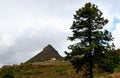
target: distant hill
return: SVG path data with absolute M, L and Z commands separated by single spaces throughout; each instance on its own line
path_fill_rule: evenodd
M 44 48 L 43 51 L 42 51 L 29 60 L 26 62 L 32 62 L 41 61 L 50 60 L 54 58 L 54 59 L 58 59 L 62 58 L 58 53 L 56 49 L 54 48 L 49 44 L 49 45 Z

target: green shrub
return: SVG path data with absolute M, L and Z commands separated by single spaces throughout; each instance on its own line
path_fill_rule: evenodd
M 3 72 L 2 78 L 14 78 L 14 73 L 12 68 L 7 68 L 4 73 Z

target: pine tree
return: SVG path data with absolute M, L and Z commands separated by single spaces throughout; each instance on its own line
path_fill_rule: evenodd
M 108 22 L 109 21 L 102 16 L 104 14 L 97 8 L 99 7 L 94 4 L 88 3 L 86 3 L 85 6 L 76 11 L 76 14 L 74 15 L 74 19 L 73 23 L 70 29 L 72 30 L 73 34 L 70 38 L 69 36 L 68 39 L 75 42 L 73 45 L 68 46 L 68 49 L 72 50 L 70 51 L 72 52 L 68 53 L 66 51 L 67 57 L 69 57 L 76 70 L 76 74 L 77 73 L 83 68 L 81 67 L 87 66 L 86 71 L 88 71 L 89 72 L 85 74 L 88 75 L 88 78 L 93 78 L 93 72 L 94 64 L 96 63 L 100 63 L 101 61 L 102 60 L 98 58 L 102 58 L 105 54 L 109 52 L 113 52 L 114 50 L 114 45 L 112 48 L 111 45 L 108 43 L 113 40 L 113 38 L 110 32 L 106 30 L 103 30 L 104 24 L 105 26 Z

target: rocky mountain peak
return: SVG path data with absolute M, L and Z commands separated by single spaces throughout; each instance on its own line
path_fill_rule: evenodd
M 46 46 L 43 50 L 44 51 L 42 51 L 28 61 L 38 61 L 49 60 L 53 58 L 59 59 L 62 58 L 59 54 L 57 50 L 56 49 L 52 47 L 53 46 L 49 44 L 49 45 Z

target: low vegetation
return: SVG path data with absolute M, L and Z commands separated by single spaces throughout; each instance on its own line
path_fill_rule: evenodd
M 77 75 L 75 72 L 75 70 L 71 64 L 72 63 L 66 62 L 40 62 L 38 63 L 27 63 L 19 65 L 7 66 L 2 67 L 0 70 L 0 78 L 6 78 L 6 77 L 2 77 L 6 74 L 8 74 L 8 72 L 12 72 L 9 75 L 9 76 L 12 75 L 12 77 L 7 77 L 8 78 L 82 78 L 81 76 L 83 73 L 83 71 L 78 73 Z M 117 67 L 116 68 L 114 74 L 106 73 L 108 72 L 99 71 L 96 69 L 94 69 L 95 74 L 94 72 L 94 74 L 95 78 L 116 78 L 120 77 L 120 73 L 117 72 L 120 72 L 120 66 L 119 66 Z

